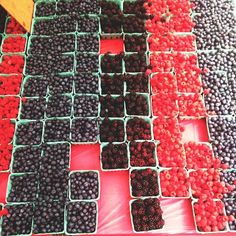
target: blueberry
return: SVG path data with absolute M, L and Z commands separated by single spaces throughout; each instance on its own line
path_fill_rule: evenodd
M 83 16 L 79 17 L 77 21 L 78 25 L 78 27 L 77 31 L 83 33 L 81 32 L 91 33 L 95 33 L 99 31 L 99 22 L 97 17 L 92 17 Z
M 42 170 L 39 175 L 39 186 L 38 199 L 39 201 L 46 200 L 44 201 L 54 200 L 65 201 L 67 197 L 68 183 L 68 170 L 59 170 L 53 171 L 50 169 L 45 169 L 47 170 Z
M 46 96 L 47 92 L 48 85 L 49 83 L 49 79 L 46 77 L 29 77 L 25 79 L 23 86 L 23 90 L 22 95 L 26 97 L 42 97 Z
M 74 99 L 74 106 L 73 104 L 74 116 L 77 117 L 94 117 L 98 116 L 98 99 L 96 96 L 86 95 L 87 96 L 83 95 L 79 96 L 75 96 Z
M 97 35 L 91 34 L 85 34 L 83 35 L 78 35 L 77 38 L 77 51 L 84 52 L 99 52 L 99 39 Z
M 236 198 L 236 189 L 235 185 L 236 177 L 236 171 L 223 171 L 220 173 L 221 177 L 221 181 L 222 181 L 227 184 L 235 187 L 234 188 L 233 190 L 228 192 L 224 194 L 224 198 L 227 199 L 231 199 Z
M 57 34 L 59 35 L 54 35 L 49 37 L 47 36 L 39 36 L 33 37 L 30 39 L 30 43 L 28 53 L 38 55 L 42 54 L 47 55 L 49 51 L 51 53 L 53 52 L 59 54 L 59 53 L 74 52 L 75 50 L 75 35 L 73 34 Z
M 61 94 L 72 93 L 73 85 L 73 76 L 61 76 L 57 75 L 59 76 L 53 76 L 51 80 L 50 79 L 49 88 L 49 93 L 54 95 L 55 94 Z
M 78 143 L 81 142 L 97 142 L 98 130 L 97 119 L 83 118 L 79 118 L 81 119 L 73 119 L 72 122 L 72 127 L 71 132 L 72 138 L 72 142 Z
M 49 142 L 70 141 L 70 120 L 68 119 L 64 119 L 62 120 L 58 119 L 54 119 L 52 120 L 46 120 L 45 125 L 44 137 L 44 141 Z
M 46 115 L 48 118 L 55 117 L 69 117 L 71 116 L 72 106 L 72 99 L 70 96 L 62 95 L 54 95 L 56 96 L 51 96 L 48 98 L 46 111 Z
M 40 165 L 41 149 L 40 147 L 27 146 L 25 147 L 19 147 L 14 151 L 13 156 L 12 172 L 17 173 L 37 172 L 39 168 Z
M 33 232 L 37 234 L 42 233 L 50 233 L 63 232 L 64 230 L 64 202 L 52 201 L 39 201 L 41 202 L 36 202 L 34 212 L 34 221 Z
M 98 72 L 99 63 L 98 56 L 99 55 L 91 54 L 85 54 L 79 53 L 81 54 L 77 54 L 76 59 L 77 63 L 76 70 L 78 72 Z
M 44 114 L 46 107 L 46 102 L 44 98 L 35 98 L 33 99 L 27 98 L 25 102 L 22 101 L 22 104 L 20 112 L 20 119 L 39 120 L 44 118 Z
M 10 191 L 7 197 L 7 201 L 10 202 L 32 202 L 36 200 L 36 196 L 38 188 L 38 178 L 36 174 L 23 174 L 21 175 L 11 175 L 10 178 L 11 187 L 9 189 Z
M 99 93 L 98 86 L 98 76 L 94 74 L 90 73 L 81 73 L 79 74 L 74 76 L 75 92 L 76 93 L 80 93 L 97 94 Z
M 60 15 L 65 15 L 69 14 L 74 16 L 78 16 L 84 14 L 98 14 L 99 12 L 99 5 L 98 0 L 94 0 L 92 5 L 89 0 L 78 1 L 76 0 L 66 1 L 68 0 L 62 0 L 58 2 L 57 7 L 57 14 Z
M 27 57 L 26 64 L 26 74 L 31 75 L 49 75 L 54 73 L 71 72 L 73 71 L 74 63 L 74 57 L 73 55 L 69 55 L 55 54 L 53 55 L 50 54 L 46 55 L 31 55 Z
M 70 183 L 71 199 L 76 200 L 89 200 L 98 198 L 99 194 L 99 181 L 97 172 L 91 171 L 87 172 L 73 172 L 70 176 Z
M 232 200 L 228 200 L 224 202 L 226 207 L 225 206 L 226 210 L 226 215 L 228 216 L 233 215 L 235 219 L 233 220 L 235 221 L 230 221 L 229 224 L 229 226 L 230 230 L 234 230 L 235 232 L 236 228 L 236 220 L 235 220 L 236 218 L 236 199 L 230 199 Z
M 42 17 L 51 16 L 56 14 L 56 2 L 40 2 L 38 3 L 37 3 L 35 12 L 35 16 L 38 17 Z
M 67 214 L 67 226 L 66 231 L 71 234 L 76 233 L 93 233 L 96 231 L 97 225 L 97 207 L 95 202 L 87 202 L 82 201 L 78 202 L 71 202 L 66 206 Z
M 40 144 L 42 139 L 43 123 L 40 121 L 29 121 L 31 122 L 18 123 L 17 126 L 16 135 L 15 133 L 16 141 L 16 145 L 36 145 Z
M 43 149 L 43 153 L 41 163 L 41 169 L 44 170 L 52 171 L 52 172 L 69 168 L 70 156 L 70 147 L 69 143 L 59 143 L 57 144 L 45 144 Z
M 9 213 L 7 216 L 3 216 L 2 229 L 2 236 L 15 235 L 20 235 L 31 234 L 31 229 L 33 218 L 33 206 L 30 204 L 18 204 L 16 205 L 8 205 L 7 204 L 6 209 L 8 209 Z

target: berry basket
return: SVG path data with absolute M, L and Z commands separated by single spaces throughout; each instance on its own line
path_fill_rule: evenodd
M 85 233 L 77 232 L 73 232 L 73 236 L 74 235 L 92 234 L 96 234 L 97 233 L 98 221 L 98 205 L 97 201 L 88 201 L 85 200 L 81 201 L 70 201 L 70 202 L 66 204 L 65 209 L 65 220 L 64 224 L 65 234 L 67 235 L 71 235 L 72 233 L 70 232 L 68 232 L 68 213 L 67 208 L 69 204 L 83 203 L 87 204 L 85 203 L 95 203 L 96 207 L 96 222 L 95 231 L 93 232 Z
M 69 197 L 70 201 L 96 201 L 100 199 L 100 176 L 99 171 L 95 170 L 82 170 L 84 171 L 79 170 L 77 171 L 71 171 L 69 175 Z M 78 173 L 82 173 L 80 174 L 86 173 L 90 173 L 88 172 L 92 172 L 97 174 L 98 186 L 98 196 L 96 198 L 86 199 L 73 199 L 72 194 L 72 192 L 71 179 L 70 180 L 71 175 Z
M 159 170 L 156 168 L 150 167 L 144 168 L 146 167 L 136 167 L 134 168 L 130 168 L 129 171 L 129 180 L 130 192 L 130 196 L 133 198 L 144 198 L 153 197 L 157 198 L 161 196 L 160 181 Z M 153 195 L 149 196 L 148 195 L 146 196 L 134 196 L 133 193 L 133 189 L 131 180 L 131 176 L 133 171 L 144 171 L 146 170 L 150 170 L 155 172 L 157 176 L 156 175 L 157 182 L 156 182 L 158 186 L 158 194 Z
M 124 171 L 129 170 L 130 166 L 129 165 L 128 155 L 129 151 L 126 143 L 124 142 L 113 142 L 111 143 L 103 142 L 101 143 L 100 152 L 100 160 L 101 170 L 104 171 L 112 172 L 117 171 Z M 124 168 L 119 167 L 113 168 L 114 167 L 108 168 L 104 168 L 104 165 L 102 159 L 103 159 L 103 155 L 102 154 L 104 150 L 108 145 L 117 145 L 117 150 L 121 150 L 118 145 L 122 145 L 127 147 L 125 147 L 127 154 L 126 152 L 127 156 L 126 155 L 127 159 L 127 167 L 122 167 Z M 113 156 L 111 157 L 115 158 L 117 157 Z M 113 149 L 114 151 L 114 148 Z M 125 159 L 125 156 L 124 157 Z
M 143 144 L 144 142 L 153 143 L 155 144 L 155 147 L 153 152 L 153 156 L 152 157 L 154 161 L 155 159 L 155 165 L 144 165 L 142 166 L 132 165 L 131 154 L 131 150 L 130 152 L 131 143 L 133 142 L 128 142 L 128 150 L 129 160 L 129 164 L 131 168 L 154 168 L 159 167 L 159 163 L 157 153 L 157 147 L 159 144 L 159 142 L 157 141 L 133 141 L 138 144 L 140 143 Z
M 225 230 L 220 230 L 212 232 L 207 232 L 201 231 L 197 225 L 196 216 L 194 206 L 194 205 L 199 202 L 196 200 L 192 200 L 191 204 L 192 206 L 193 216 L 195 228 L 197 232 L 197 233 L 202 234 L 207 234 L 205 233 L 209 234 L 220 233 L 224 233 L 228 232 L 228 225 L 226 222 L 226 225 L 224 229 Z M 218 200 L 212 200 L 215 202 L 221 202 Z M 226 215 L 225 210 L 224 208 L 224 214 L 223 212 L 224 217 Z
M 159 182 L 160 190 L 160 194 L 161 198 L 166 199 L 190 199 L 190 184 L 187 185 L 189 185 L 187 189 L 188 193 L 188 196 L 180 196 L 182 197 L 174 196 L 176 197 L 172 196 L 164 196 L 163 193 L 161 185 L 161 178 L 160 176 L 158 180 Z M 162 168 L 161 166 L 159 173 L 159 177 L 163 171 L 167 171 L 172 169 L 174 168 Z M 187 180 L 189 177 L 189 175 L 186 169 L 184 168 L 180 168 L 176 167 L 179 169 L 184 169 L 187 175 L 187 179 L 186 177 Z M 170 184 L 171 186 L 171 183 Z
M 154 230 L 142 231 L 136 231 L 135 228 L 134 223 L 134 219 L 132 213 L 132 204 L 137 201 L 141 200 L 152 199 L 160 199 L 156 197 L 142 197 L 142 198 L 130 200 L 129 204 L 130 212 L 130 217 L 131 221 L 132 229 L 134 233 L 160 233 L 158 232 L 162 229 L 160 228 L 158 228 Z M 163 222 L 163 219 L 162 220 Z
M 151 106 L 150 95 L 146 93 L 134 93 L 126 92 L 125 96 L 130 96 L 131 99 L 133 95 L 135 96 L 139 96 L 141 99 L 141 97 L 144 98 L 146 103 L 148 107 L 148 113 L 143 115 L 139 114 L 128 114 L 128 103 L 129 102 L 125 101 L 125 114 L 126 118 L 128 116 L 132 117 L 133 116 L 146 117 L 150 117 L 152 112 L 151 111 Z M 138 105 L 137 103 L 135 107 L 140 107 L 141 104 L 139 103 Z M 132 100 L 131 102 L 133 102 Z
M 4 54 L 25 54 L 27 48 L 27 44 L 28 36 L 26 35 L 5 35 L 2 39 L 1 49 L 1 53 Z M 24 40 L 25 40 L 24 47 L 22 47 L 22 50 L 13 52 L 12 51 L 6 52 L 3 51 L 3 47 L 5 43 L 6 40 L 10 38 L 20 38 Z
M 23 203 L 6 203 L 8 204 L 4 205 L 5 209 L 7 207 L 12 207 L 16 206 L 14 207 L 21 206 L 28 206 L 28 205 L 32 207 L 32 213 L 34 209 L 34 204 L 27 202 Z M 31 224 L 30 222 L 31 227 L 30 232 L 26 234 L 16 234 L 14 235 L 23 236 L 31 236 L 33 232 L 32 233 L 33 227 L 33 217 L 27 220 L 30 220 Z M 2 224 L 6 216 L 3 216 L 1 220 L 0 221 Z M 0 232 L 1 233 L 4 231 L 1 231 L 2 229 L 2 227 L 0 227 Z M 25 225 L 26 224 L 25 220 L 24 222 L 20 222 Z
M 6 195 L 6 202 L 11 204 L 12 203 L 26 203 L 31 202 L 31 203 L 35 202 L 36 199 L 37 197 L 37 189 L 35 192 L 33 197 L 33 195 L 30 197 L 35 198 L 35 199 L 31 199 L 31 200 L 28 199 L 24 201 L 23 200 L 21 201 L 16 200 L 10 201 L 9 198 L 10 194 L 12 191 L 12 177 L 21 177 L 32 176 L 36 177 L 38 175 L 35 173 L 28 173 L 26 174 L 16 173 L 14 174 L 10 174 L 8 178 L 7 192 Z M 38 183 L 36 185 L 38 188 Z M 28 197 L 29 199 L 29 196 L 27 196 Z M 18 195 L 17 197 L 19 197 Z

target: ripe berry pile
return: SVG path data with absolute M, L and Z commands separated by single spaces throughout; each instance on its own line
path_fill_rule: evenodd
M 72 93 L 73 85 L 73 77 L 71 76 L 53 76 L 50 81 L 49 84 L 48 89 L 49 87 L 49 93 L 53 95 L 62 94 L 67 94 Z
M 95 202 L 87 202 L 81 201 L 79 202 L 71 202 L 66 206 L 67 214 L 67 219 L 66 217 L 67 222 L 67 226 L 66 231 L 71 234 L 76 233 L 93 233 L 96 231 L 97 213 L 97 206 Z
M 104 170 L 115 169 L 127 169 L 128 167 L 128 159 L 127 146 L 125 143 L 121 144 L 113 144 L 109 143 L 109 144 L 103 147 L 102 148 L 101 157 L 102 167 Z
M 184 144 L 186 156 L 187 168 L 190 169 L 207 168 L 207 169 L 214 168 L 219 168 L 221 167 L 220 162 L 220 160 L 215 158 L 214 157 L 212 148 L 206 143 L 199 143 L 189 142 Z
M 44 55 L 48 53 L 48 52 L 53 53 L 59 53 L 74 52 L 75 50 L 75 35 L 71 34 L 62 34 L 58 35 L 55 35 L 47 37 L 43 37 L 39 36 L 40 37 L 35 36 L 30 39 L 30 46 L 27 53 L 35 55 L 37 54 L 40 55 L 40 54 Z
M 234 199 L 230 200 L 228 200 L 224 202 L 226 210 L 226 214 L 229 218 L 230 219 L 229 224 L 230 230 L 234 230 L 235 232 L 236 228 L 236 200 Z
M 7 201 L 10 202 L 34 202 L 36 199 L 37 190 L 38 186 L 38 180 L 37 175 L 33 174 L 25 174 L 23 175 L 11 175 L 10 178 L 11 186 L 10 191 L 7 197 Z
M 89 171 L 87 172 L 73 172 L 70 176 L 70 198 L 73 200 L 88 200 L 97 199 L 99 195 L 99 180 L 98 173 L 93 171 Z
M 51 120 L 46 120 L 45 124 L 44 137 L 44 141 L 49 142 L 70 141 L 70 120 L 68 119 L 62 119 L 64 120 L 57 119 L 53 119 Z
M 92 96 L 88 95 L 87 96 L 83 95 L 79 96 L 75 96 L 74 98 L 73 111 L 73 115 L 76 117 L 94 117 L 98 116 L 98 99 L 96 96 Z
M 136 117 L 135 117 L 127 120 L 126 127 L 127 139 L 128 141 L 139 140 L 151 140 L 151 124 L 147 121 L 144 119 Z
M 131 211 L 133 222 L 133 224 L 134 230 L 138 232 L 143 231 L 147 231 L 159 229 L 163 228 L 165 222 L 164 221 L 162 217 L 162 210 L 161 208 L 159 199 L 155 198 L 149 198 L 145 199 L 141 199 L 135 200 L 131 203 Z
M 101 105 L 100 116 L 103 117 L 124 117 L 124 97 L 122 96 L 114 97 L 110 95 L 106 95 L 105 97 L 101 96 L 99 100 Z
M 10 36 L 6 38 L 5 39 L 3 42 L 2 52 L 5 53 L 15 53 L 24 52 L 26 43 L 26 39 L 23 37 L 19 36 L 15 36 L 15 37 Z
M 48 118 L 57 117 L 69 117 L 71 116 L 72 104 L 72 99 L 70 96 L 62 95 L 54 95 L 56 96 L 51 96 L 48 98 L 46 111 L 46 115 Z
M 135 93 L 130 93 L 125 96 L 126 111 L 127 115 L 133 115 L 144 116 L 148 116 L 149 114 L 149 98 L 143 95 Z
M 224 211 L 224 204 L 220 201 L 216 201 L 209 199 L 210 200 L 203 201 L 199 200 L 199 202 L 198 202 L 193 205 L 195 217 L 196 224 L 199 231 L 204 232 L 218 231 L 222 231 L 226 230 L 227 222 L 232 220 L 235 219 L 231 216 L 225 216 Z
M 50 202 L 40 201 L 41 202 L 36 202 L 34 212 L 34 222 L 33 231 L 35 234 L 44 233 L 59 233 L 64 231 L 64 203 L 55 201 Z
M 76 70 L 78 72 L 91 72 L 95 73 L 98 72 L 98 55 L 93 54 L 89 53 L 85 54 L 86 53 L 79 53 L 81 54 L 77 54 L 76 59 L 77 63 Z
M 134 74 L 136 75 L 130 74 L 126 74 L 125 78 L 126 84 L 127 93 L 128 92 L 134 92 L 145 93 L 149 93 L 149 80 L 147 76 L 145 74 L 141 73 L 142 74 Z
M 97 119 L 82 118 L 80 119 L 74 119 L 72 120 L 71 135 L 71 141 L 75 143 L 84 142 L 97 142 L 98 130 L 98 124 Z M 68 132 L 70 132 L 69 130 Z
M 160 176 L 160 180 L 161 186 L 162 196 L 167 197 L 189 197 L 189 181 L 187 173 L 185 169 L 181 168 L 171 168 L 173 169 L 161 171 Z
M 19 95 L 20 89 L 22 78 L 22 76 L 20 75 L 11 75 L 7 76 L 0 76 L 0 95 Z
M 2 234 L 3 236 L 12 235 L 19 235 L 30 234 L 31 232 L 32 223 L 33 219 L 33 206 L 34 205 L 26 203 L 28 204 L 7 205 L 5 209 L 7 209 L 8 213 L 6 216 L 3 216 L 2 229 Z
M 16 144 L 19 145 L 38 145 L 40 144 L 42 140 L 43 124 L 41 121 L 29 121 L 23 122 L 22 120 L 22 123 L 18 123 L 17 125 L 16 134 L 15 132 Z M 55 130 L 52 131 L 55 132 Z
M 46 102 L 44 98 L 37 98 L 29 99 L 31 98 L 23 100 L 22 101 L 20 112 L 20 119 L 37 120 L 44 119 L 44 113 L 46 109 Z
M 206 170 L 200 169 L 197 170 L 189 173 L 190 176 L 190 180 L 192 195 L 195 198 L 200 198 L 204 200 L 213 198 L 216 199 L 222 199 L 224 194 L 230 191 L 232 191 L 233 185 L 227 184 L 225 182 L 221 182 L 220 178 L 220 174 L 219 170 L 211 168 Z
M 112 120 L 107 118 L 106 118 L 101 122 L 100 127 L 100 141 L 103 142 L 123 142 L 125 137 L 124 122 L 123 120 L 113 119 Z
M 124 90 L 124 79 L 125 79 L 123 75 L 117 74 L 113 74 L 115 75 L 111 76 L 107 74 L 103 74 L 102 76 L 101 74 L 101 86 L 102 94 L 109 94 L 118 95 L 123 94 Z
M 153 142 L 143 141 L 145 142 L 137 142 L 133 141 L 129 143 L 130 161 L 130 165 L 133 167 L 145 167 L 150 166 L 150 167 L 158 165 L 155 157 L 155 143 Z
M 220 173 L 220 177 L 221 181 L 226 183 L 227 184 L 225 185 L 230 187 L 230 191 L 227 192 L 223 195 L 224 199 L 235 199 L 236 195 L 236 171 L 234 170 L 232 171 L 223 171 Z
M 75 93 L 95 94 L 97 94 L 99 93 L 98 88 L 98 84 L 99 84 L 98 80 L 98 76 L 94 74 L 90 73 L 81 73 L 77 75 L 74 78 Z
M 15 150 L 13 154 L 14 160 L 12 168 L 12 172 L 15 173 L 23 173 L 36 172 L 39 170 L 41 153 L 41 148 L 37 147 L 29 146 L 25 146 L 27 147 L 19 147 Z M 24 160 L 27 158 L 27 161 Z
M 135 52 L 146 51 L 147 49 L 146 38 L 148 37 L 144 34 L 138 35 L 130 35 L 126 34 L 125 37 L 125 42 L 124 40 L 125 46 L 125 50 L 128 52 Z
M 158 196 L 159 194 L 158 178 L 157 171 L 153 169 L 149 168 L 145 169 L 139 170 L 132 170 L 130 174 L 131 182 L 131 195 L 135 197 L 141 197 L 154 196 Z
M 43 153 L 42 158 L 40 163 L 41 169 L 46 170 L 50 173 L 50 172 L 54 172 L 60 170 L 69 169 L 70 161 L 70 145 L 67 143 L 62 143 L 54 144 L 56 143 L 52 144 L 48 144 L 44 145 L 43 149 Z
M 101 64 L 101 69 L 103 73 L 122 73 L 122 65 L 123 53 L 116 55 L 111 55 L 108 53 L 102 57 Z
M 48 201 L 57 200 L 62 202 L 66 202 L 65 201 L 67 197 L 68 185 L 69 176 L 68 178 L 68 171 L 66 170 L 60 170 L 52 171 L 50 168 L 43 170 L 39 173 L 39 179 L 38 200 L 41 201 Z

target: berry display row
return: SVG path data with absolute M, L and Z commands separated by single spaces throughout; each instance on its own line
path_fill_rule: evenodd
M 100 185 L 98 172 L 94 171 L 81 171 L 73 172 L 69 175 L 67 169 L 61 169 L 64 167 L 57 168 L 59 162 L 55 164 L 55 160 L 48 165 L 50 166 L 45 165 L 47 162 L 41 164 L 40 167 L 35 174 L 30 173 L 24 174 L 11 174 L 9 178 L 8 191 L 6 199 L 8 203 L 16 203 L 42 201 L 51 201 L 58 200 L 64 202 L 68 195 L 71 200 L 97 200 L 100 195 Z M 45 156 L 41 158 L 43 161 L 46 157 Z M 70 184 L 68 188 L 68 180 Z M 57 156 L 53 156 L 54 159 Z
M 20 103 L 20 98 L 17 96 L 13 96 L 19 94 L 23 71 L 25 58 L 19 54 L 13 54 L 16 53 L 23 53 L 25 50 L 27 42 L 27 38 L 25 30 L 11 17 L 7 17 L 7 14 L 3 8 L 0 8 L 0 19 L 1 23 L 0 30 L 1 33 L 5 33 L 3 38 L 1 36 L 1 53 L 9 53 L 9 55 L 4 55 L 1 57 L 0 72 L 1 70 L 0 83 L 0 95 L 4 95 L 0 97 L 0 124 L 1 128 L 0 141 L 0 172 L 7 172 L 10 170 L 10 166 L 12 155 L 15 126 L 15 122 L 14 118 L 18 117 L 18 111 Z M 14 95 L 12 96 L 4 96 L 5 95 Z
M 98 210 L 97 203 L 92 201 L 90 202 L 83 201 L 75 202 L 69 202 L 66 206 L 66 216 L 64 212 L 65 206 L 64 208 L 65 203 L 58 201 L 44 201 L 42 202 L 36 202 L 34 207 L 31 203 L 9 204 L 5 205 L 4 210 L 8 214 L 3 216 L 2 225 L 2 235 L 5 236 L 10 234 L 17 235 L 24 235 L 26 234 L 31 235 L 32 233 L 36 234 L 55 233 L 95 233 L 97 226 Z M 19 219 L 19 215 L 21 216 Z M 45 215 L 45 219 L 43 218 Z

